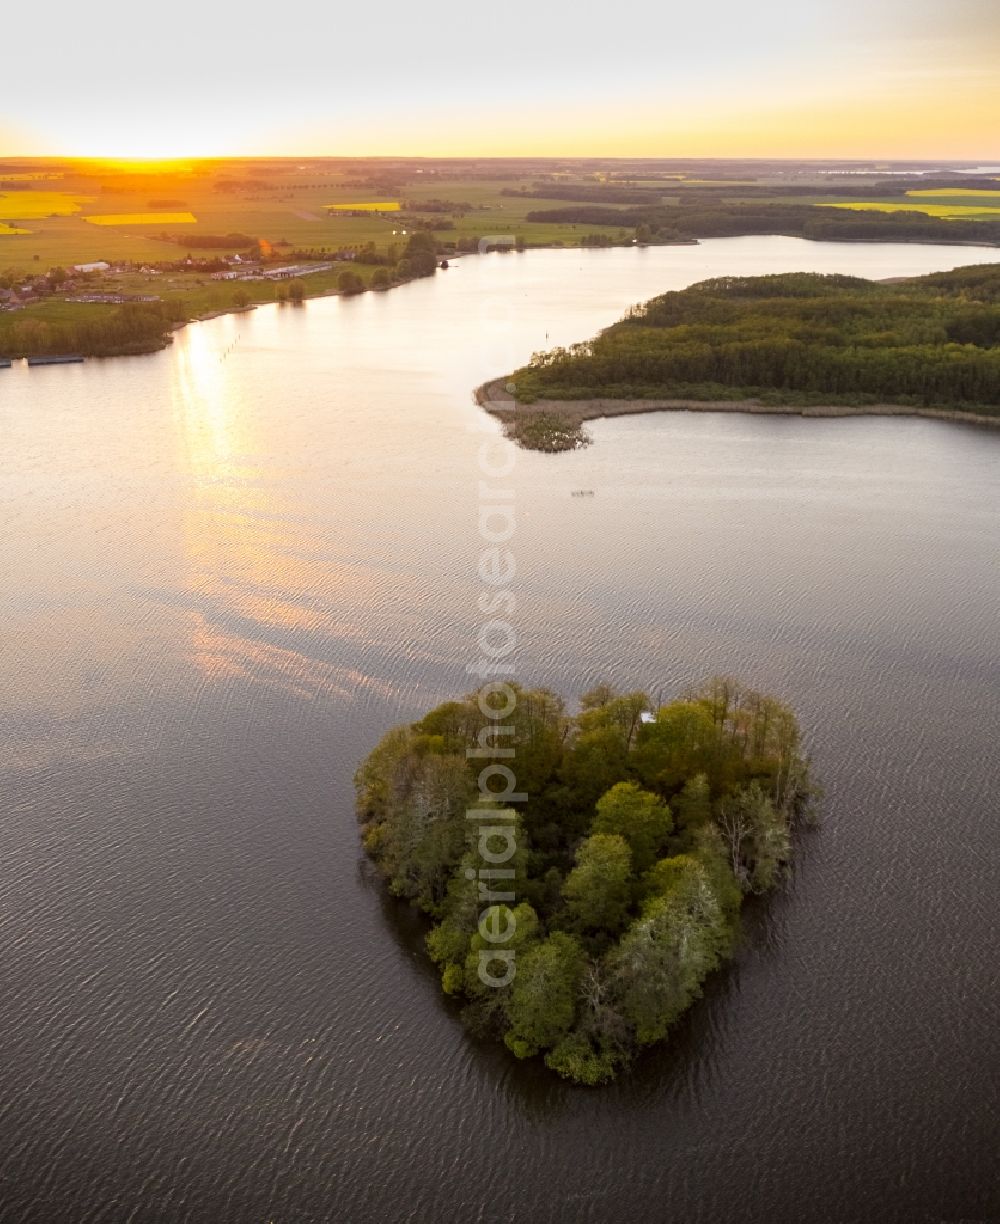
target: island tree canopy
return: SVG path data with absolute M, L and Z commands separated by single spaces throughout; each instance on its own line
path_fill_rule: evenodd
M 726 680 L 717 680 L 655 711 L 645 693 L 617 694 L 605 686 L 585 695 L 575 716 L 553 692 L 512 687 L 517 707 L 503 720 L 504 732 L 484 713 L 479 693 L 441 705 L 414 724 L 390 730 L 360 767 L 356 779 L 363 843 L 395 894 L 412 902 L 434 919 L 427 943 L 447 993 L 463 998 L 465 1019 L 478 1031 L 494 1033 L 520 1058 L 542 1055 L 547 1065 L 572 1080 L 592 1084 L 609 1079 L 643 1047 L 657 1041 L 700 994 L 703 981 L 734 949 L 743 897 L 774 887 L 789 861 L 794 826 L 810 800 L 809 775 L 794 714 L 780 702 Z M 501 758 L 517 778 L 519 800 L 510 806 L 482 797 L 480 775 L 490 747 L 503 746 Z M 493 955 L 500 960 L 484 978 L 481 965 Z

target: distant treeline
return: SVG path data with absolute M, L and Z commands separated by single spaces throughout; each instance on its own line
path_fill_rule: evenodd
M 874 182 L 830 181 L 821 184 L 800 182 L 742 183 L 724 180 L 688 182 L 674 178 L 642 183 L 617 180 L 610 183 L 576 184 L 537 181 L 529 188 L 507 188 L 500 193 L 505 196 L 533 199 L 556 199 L 583 203 L 657 206 L 664 195 L 681 196 L 682 207 L 690 208 L 706 198 L 712 201 L 713 207 L 722 202 L 718 197 L 736 198 L 741 201 L 758 197 L 793 196 L 874 199 L 889 197 L 905 197 L 908 191 L 956 188 L 999 191 L 1000 185 L 995 179 L 955 176 L 948 178 L 895 177 Z
M 542 184 L 530 189 L 518 189 L 508 188 L 501 191 L 501 196 L 534 199 L 549 199 L 610 204 L 634 204 L 645 205 L 658 202 L 664 191 L 663 187 L 658 185 L 655 189 L 623 186 Z
M 405 210 L 416 213 L 449 213 L 463 214 L 473 210 L 473 205 L 469 202 L 435 198 L 424 200 L 407 200 L 404 205 Z
M 177 233 L 168 235 L 171 242 L 193 249 L 205 249 L 216 248 L 230 250 L 247 251 L 251 250 L 256 254 L 258 250 L 258 238 L 242 233 L 231 233 L 223 235 Z
M 527 222 L 538 222 L 637 227 L 643 224 L 659 232 L 690 238 L 777 234 L 818 240 L 927 241 L 947 243 L 989 244 L 1000 243 L 1000 221 L 968 221 L 937 218 L 914 212 L 865 212 L 792 204 L 736 204 L 691 202 L 686 206 L 659 205 L 624 209 L 582 204 L 528 212 Z
M 789 274 L 752 278 L 722 277 L 653 299 L 589 342 L 540 354 L 514 376 L 521 399 L 658 398 L 740 399 L 759 398 L 766 402 L 848 404 L 883 402 L 917 406 L 958 408 L 1000 416 L 1000 267 L 986 264 L 890 285 L 841 275 Z
M 275 183 L 264 180 L 251 178 L 220 178 L 214 182 L 214 191 L 225 193 L 244 191 L 266 191 L 274 189 Z

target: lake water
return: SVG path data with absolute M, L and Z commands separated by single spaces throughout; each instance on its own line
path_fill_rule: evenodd
M 358 853 L 351 774 L 387 727 L 467 688 L 478 623 L 477 447 L 497 429 L 471 402 L 470 388 L 548 345 L 585 339 L 640 299 L 711 275 L 813 269 L 887 277 L 1000 259 L 1000 250 L 810 243 L 775 236 L 645 250 L 555 251 L 461 260 L 446 272 L 387 294 L 261 310 L 190 327 L 154 357 L 0 372 L 2 599 L 0 825 L 0 1220 L 5 1224 L 366 1224 L 585 1221 L 755 1222 L 960 1220 L 998 1216 L 997 881 L 1000 864 L 1000 432 L 922 420 L 653 415 L 593 423 L 593 447 L 558 457 L 521 453 L 514 473 L 520 678 L 574 696 L 601 678 L 667 696 L 715 672 L 730 672 L 795 704 L 827 792 L 823 827 L 805 837 L 789 886 L 748 916 L 746 945 L 667 1045 L 612 1088 L 582 1090 L 466 1036 L 422 951 L 420 922 L 385 896 Z

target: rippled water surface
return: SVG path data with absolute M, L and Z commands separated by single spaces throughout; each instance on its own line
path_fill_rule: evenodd
M 1000 257 L 1000 252 L 751 238 L 641 251 L 553 252 L 475 259 L 386 295 L 261 310 L 186 328 L 169 350 L 149 358 L 0 371 L 2 606 L 0 745 L 0 1220 L 5 1224 L 264 1224 L 510 1221 L 891 1221 L 981 1219 L 998 1214 L 997 879 L 1000 866 L 1000 432 L 920 420 L 654 415 L 595 423 L 591 449 L 557 457 L 521 454 L 516 470 L 519 674 L 572 696 L 601 678 L 667 695 L 715 671 L 730 671 L 795 703 L 827 791 L 824 826 L 805 840 L 789 887 L 750 916 L 745 947 L 666 1047 L 609 1090 L 579 1091 L 468 1038 L 440 995 L 413 917 L 385 897 L 359 858 L 352 806 L 351 771 L 387 727 L 466 687 L 478 621 L 477 448 L 496 428 L 470 403 L 470 388 L 544 346 L 584 339 L 635 301 L 713 274 L 809 269 L 892 277 Z

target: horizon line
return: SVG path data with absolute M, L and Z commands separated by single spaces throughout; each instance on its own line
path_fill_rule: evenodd
M 222 153 L 176 154 L 168 156 L 144 155 L 57 153 L 0 153 L 0 158 L 39 161 L 67 161 L 76 162 L 99 161 L 167 164 L 177 162 L 261 160 L 338 160 L 347 161 L 370 160 L 421 161 L 633 161 L 689 162 L 694 161 L 774 162 L 800 163 L 811 162 L 839 164 L 883 162 L 889 163 L 962 165 L 972 162 L 995 162 L 1000 166 L 1000 155 L 968 157 L 913 157 L 881 155 L 869 156 L 776 155 L 694 154 L 685 155 L 572 153 L 554 154 L 487 154 L 465 153 L 434 154 L 376 153 Z

